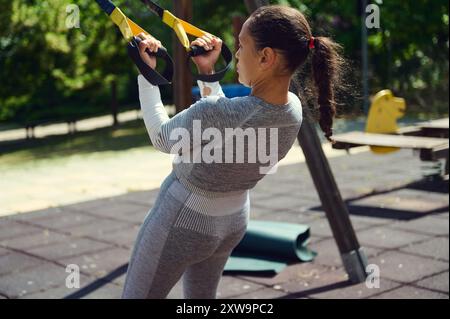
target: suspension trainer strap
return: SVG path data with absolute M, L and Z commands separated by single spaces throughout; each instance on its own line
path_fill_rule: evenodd
M 171 84 L 173 77 L 173 61 L 164 47 L 162 47 L 155 53 L 148 50 L 145 52 L 151 56 L 155 56 L 165 61 L 165 68 L 162 75 L 157 71 L 148 66 L 142 59 L 139 52 L 139 44 L 141 40 L 136 36 L 141 33 L 150 34 L 123 14 L 124 13 L 109 0 L 96 0 L 96 1 L 105 13 L 109 15 L 111 19 L 119 28 L 124 38 L 129 42 L 127 48 L 128 54 L 144 77 L 153 85 L 158 85 Z
M 176 34 L 180 42 L 188 53 L 188 67 L 190 70 L 190 58 L 209 53 L 203 47 L 195 46 L 190 46 L 188 35 L 191 35 L 197 37 L 201 37 L 209 33 L 200 29 L 193 25 L 183 20 L 178 18 L 169 11 L 164 9 L 151 0 L 141 0 L 150 10 L 161 18 L 162 22 L 169 26 Z M 221 54 L 227 66 L 222 70 L 210 75 L 202 75 L 193 73 L 194 80 L 200 80 L 204 82 L 216 82 L 222 80 L 226 73 L 230 69 L 232 61 L 232 54 L 230 49 L 223 42 L 222 47 Z

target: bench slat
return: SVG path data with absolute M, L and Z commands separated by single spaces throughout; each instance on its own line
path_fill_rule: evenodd
M 407 127 L 402 127 L 398 129 L 396 133 L 389 133 L 387 134 L 399 135 L 418 136 L 422 136 L 423 131 L 421 127 L 415 126 L 405 126 Z
M 418 123 L 417 126 L 427 129 L 449 129 L 449 118 L 445 118 L 441 119 Z
M 363 146 L 364 145 L 372 146 L 391 147 L 411 149 L 428 149 L 441 148 L 447 146 L 448 149 L 449 139 L 439 138 L 421 137 L 411 136 L 380 134 L 357 132 L 351 132 L 334 136 L 333 139 L 340 144 L 342 148 L 342 144 L 357 145 Z

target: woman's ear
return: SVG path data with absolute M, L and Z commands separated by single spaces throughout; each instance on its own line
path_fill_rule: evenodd
M 260 53 L 260 62 L 261 66 L 264 70 L 268 69 L 272 67 L 276 61 L 277 57 L 277 53 L 271 48 L 269 47 L 265 47 L 267 48 L 262 49 Z

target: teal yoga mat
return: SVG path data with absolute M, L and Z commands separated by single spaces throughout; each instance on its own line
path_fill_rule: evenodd
M 306 246 L 309 242 L 310 228 L 306 225 L 266 221 L 250 221 L 245 235 L 241 242 L 234 250 L 225 267 L 225 272 L 243 272 L 250 273 L 259 272 L 271 274 L 280 272 L 290 263 L 312 261 L 317 254 Z

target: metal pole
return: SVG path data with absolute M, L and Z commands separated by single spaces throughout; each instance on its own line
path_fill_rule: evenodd
M 362 0 L 361 23 L 361 27 L 362 55 L 362 70 L 363 92 L 363 106 L 364 112 L 367 116 L 369 112 L 369 85 L 368 62 L 368 31 L 366 25 L 366 16 L 365 12 L 367 5 L 367 0 Z
M 367 264 L 367 259 L 363 250 L 359 244 L 350 219 L 347 207 L 343 200 L 326 157 L 323 150 L 313 124 L 309 122 L 310 115 L 307 109 L 304 109 L 305 117 L 298 138 L 301 147 L 304 153 L 307 164 L 317 190 L 339 250 L 345 268 L 351 281 L 355 283 L 363 282 L 367 276 L 366 270 Z M 262 5 L 269 4 L 269 1 L 260 1 L 244 0 L 250 11 Z M 291 87 L 291 91 L 298 95 L 299 84 L 293 79 Z

